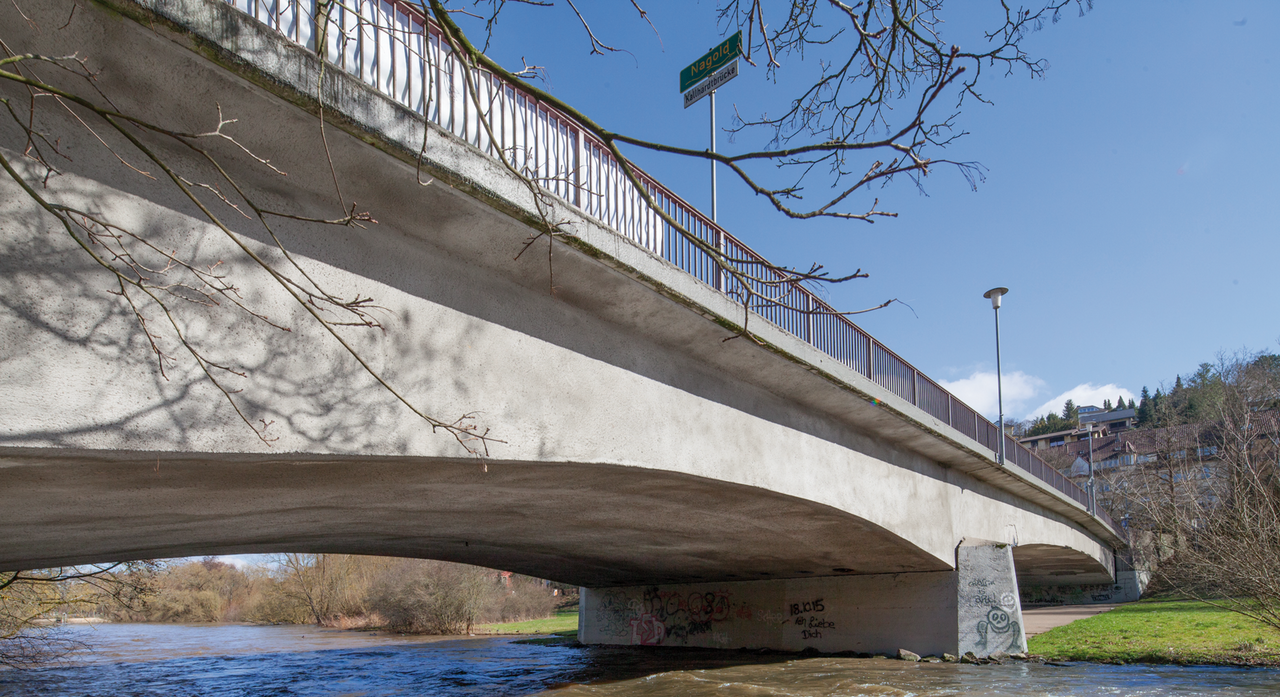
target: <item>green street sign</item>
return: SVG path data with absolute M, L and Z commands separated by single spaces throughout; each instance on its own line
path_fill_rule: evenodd
M 680 92 L 685 92 L 720 68 L 737 58 L 741 53 L 741 30 L 733 35 L 685 68 L 680 72 Z

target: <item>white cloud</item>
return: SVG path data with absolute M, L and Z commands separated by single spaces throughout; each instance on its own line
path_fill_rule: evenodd
M 1114 399 L 1121 395 L 1125 400 L 1137 398 L 1131 391 L 1113 384 L 1097 386 L 1090 383 L 1086 383 L 1077 386 L 1050 399 L 1035 409 L 1028 412 L 1024 418 L 1031 418 L 1049 413 L 1060 413 L 1065 402 L 1070 398 L 1077 406 L 1092 405 L 1102 407 L 1104 400 Z
M 998 417 L 999 411 L 996 372 L 975 371 L 969 377 L 954 381 L 939 380 L 941 385 L 972 408 L 994 421 Z M 1002 375 L 1002 387 L 1006 414 L 1019 413 L 1021 405 L 1032 398 L 1047 385 L 1040 378 L 1019 371 Z
M 244 554 L 242 555 L 223 555 L 215 557 L 216 560 L 225 563 L 230 564 L 242 570 L 250 566 L 255 566 L 264 564 L 270 561 L 272 555 L 256 554 Z

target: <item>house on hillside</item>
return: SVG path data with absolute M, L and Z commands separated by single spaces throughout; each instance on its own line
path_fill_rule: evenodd
M 1136 428 L 1137 420 L 1136 409 L 1117 409 L 1106 411 L 1094 407 L 1081 407 L 1079 411 L 1079 421 L 1081 428 L 1090 423 L 1095 424 L 1095 431 L 1098 426 L 1105 426 L 1109 432 L 1116 433 Z M 1092 411 L 1086 412 L 1086 408 Z
M 1082 488 L 1087 488 L 1091 457 L 1099 506 L 1111 508 L 1107 501 L 1116 487 L 1131 486 L 1135 478 L 1153 476 L 1163 481 L 1207 481 L 1219 473 L 1218 448 L 1210 430 L 1204 426 L 1183 425 L 1157 429 L 1131 430 L 1099 437 L 1096 431 L 1091 446 L 1087 440 L 1073 443 L 1067 452 L 1075 457 L 1062 473 Z M 1123 525 L 1127 525 L 1122 514 L 1116 518 Z M 1066 458 L 1057 458 L 1060 463 Z
M 1033 451 L 1066 446 L 1087 441 L 1088 437 L 1088 428 L 1075 428 L 1021 438 L 1018 442 Z M 1094 439 L 1098 438 L 1101 432 L 1095 428 L 1094 433 Z
M 1136 409 L 1121 409 L 1105 410 L 1099 407 L 1089 405 L 1078 408 L 1078 428 L 1063 430 L 1021 438 L 1018 442 L 1032 450 L 1069 446 L 1074 443 L 1086 442 L 1089 437 L 1089 426 L 1093 425 L 1093 438 L 1096 439 L 1136 428 L 1137 418 Z

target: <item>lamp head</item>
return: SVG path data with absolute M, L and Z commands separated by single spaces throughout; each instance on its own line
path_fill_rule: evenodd
M 1009 292 L 1008 288 L 998 287 L 985 292 L 983 297 L 991 300 L 993 309 L 999 309 L 1001 305 L 1001 297 Z

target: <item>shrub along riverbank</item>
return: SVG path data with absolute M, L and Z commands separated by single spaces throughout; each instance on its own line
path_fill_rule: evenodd
M 1195 601 L 1148 600 L 1128 605 L 1059 627 L 1030 639 L 1028 651 L 1051 660 L 1060 660 L 1121 663 L 1203 664 L 1280 666 L 1280 633 L 1262 623 L 1232 612 Z
M 548 618 L 566 597 L 542 580 L 472 566 L 434 561 L 343 555 L 288 555 L 279 555 L 271 565 L 241 569 L 213 559 L 162 564 L 137 584 L 150 589 L 138 601 L 125 608 L 104 598 L 92 612 L 115 621 L 150 622 L 246 622 L 272 624 L 309 623 L 348 629 L 380 627 L 406 633 L 465 634 L 481 623 L 513 622 Z

